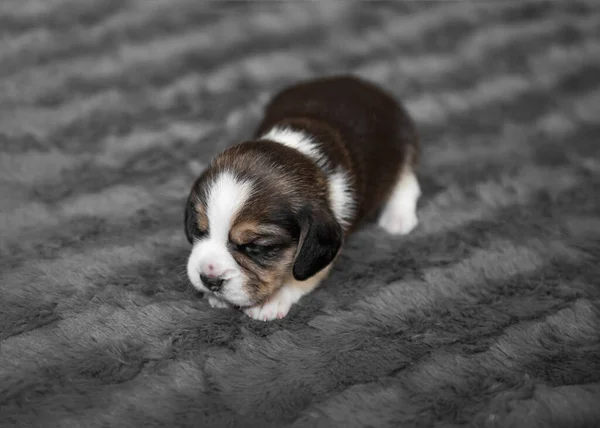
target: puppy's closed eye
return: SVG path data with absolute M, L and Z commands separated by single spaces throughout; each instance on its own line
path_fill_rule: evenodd
M 248 256 L 252 258 L 263 257 L 272 257 L 276 255 L 282 247 L 282 245 L 277 243 L 269 242 L 264 242 L 260 240 L 258 240 L 251 242 L 237 245 L 237 250 Z
M 256 256 L 257 256 L 264 253 L 264 252 L 269 248 L 263 245 L 260 245 L 254 242 L 243 244 L 237 245 L 238 252 L 239 251 L 251 257 Z

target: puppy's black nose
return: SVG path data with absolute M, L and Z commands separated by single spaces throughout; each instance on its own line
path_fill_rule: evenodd
M 225 280 L 219 277 L 210 277 L 203 274 L 202 275 L 201 273 L 200 278 L 203 284 L 211 291 L 218 291 L 221 287 L 224 281 Z

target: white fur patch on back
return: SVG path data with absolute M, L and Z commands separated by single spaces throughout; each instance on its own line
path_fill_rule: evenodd
M 329 196 L 332 209 L 338 222 L 343 226 L 348 225 L 354 213 L 355 203 L 348 176 L 344 171 L 339 170 L 328 177 L 329 191 Z
M 317 144 L 314 143 L 312 137 L 301 131 L 294 130 L 290 128 L 275 126 L 267 133 L 262 136 L 261 139 L 267 139 L 297 150 L 311 159 L 321 167 L 323 166 L 324 156 L 320 151 Z
M 311 136 L 301 131 L 294 130 L 290 128 L 275 126 L 268 132 L 261 137 L 284 145 L 299 151 L 314 161 L 317 166 L 325 170 L 328 176 L 329 196 L 332 210 L 335 215 L 337 220 L 342 226 L 346 226 L 350 221 L 354 211 L 354 207 L 355 203 L 348 176 L 343 170 L 339 169 L 332 173 L 324 169 L 328 162 L 325 156 L 321 151 Z

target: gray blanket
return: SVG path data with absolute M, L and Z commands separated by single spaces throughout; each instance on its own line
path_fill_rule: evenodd
M 350 2 L 202 2 L 195 0 L 2 0 L 0 12 L 0 426 L 77 427 L 368 427 L 430 426 L 523 427 L 591 427 L 600 424 L 600 5 L 598 1 Z M 420 226 L 407 237 L 391 237 L 369 224 L 349 240 L 329 279 L 282 320 L 263 324 L 234 311 L 212 309 L 188 284 L 184 269 L 189 249 L 183 231 L 183 205 L 191 183 L 215 153 L 251 133 L 270 94 L 299 79 L 344 72 L 360 75 L 384 86 L 404 102 L 420 127 L 423 152 L 419 174 L 424 193 L 419 205 Z

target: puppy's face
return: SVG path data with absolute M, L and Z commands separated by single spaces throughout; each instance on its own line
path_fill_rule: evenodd
M 195 183 L 188 199 L 185 215 L 185 226 L 187 238 L 193 245 L 187 268 L 189 279 L 197 289 L 212 293 L 219 298 L 239 307 L 253 306 L 264 302 L 288 279 L 305 280 L 331 263 L 340 248 L 342 240 L 342 229 L 327 206 L 319 198 L 318 184 L 313 177 L 292 176 L 282 172 L 291 170 L 276 168 L 277 149 L 273 148 L 267 153 L 254 158 L 246 153 L 229 153 L 212 164 Z
M 235 158 L 238 168 L 228 166 L 224 168 L 217 163 L 212 165 L 195 183 L 187 202 L 185 217 L 186 236 L 193 246 L 188 262 L 187 270 L 190 281 L 197 289 L 212 293 L 219 298 L 239 307 L 249 307 L 263 302 L 289 279 L 304 280 L 315 274 L 331 262 L 341 246 L 342 230 L 329 209 L 314 199 L 315 192 L 313 183 L 312 193 L 304 190 L 301 185 L 302 177 L 292 177 L 280 174 L 276 168 L 265 169 L 253 162 Z

